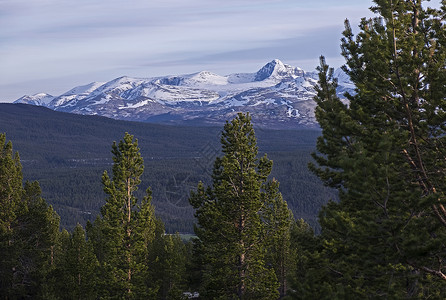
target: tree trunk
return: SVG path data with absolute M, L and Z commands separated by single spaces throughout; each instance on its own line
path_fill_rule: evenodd
M 238 295 L 239 299 L 242 299 L 245 293 L 246 288 L 245 279 L 246 276 L 244 268 L 246 256 L 245 258 L 245 243 L 242 237 L 240 241 L 241 248 L 241 252 L 239 256 L 238 269 L 239 267 L 239 280 Z M 239 220 L 239 233 L 242 234 L 245 224 L 243 213 Z

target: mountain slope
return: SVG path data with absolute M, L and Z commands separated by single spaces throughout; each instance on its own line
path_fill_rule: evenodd
M 306 72 L 301 69 L 285 64 L 277 59 L 268 63 L 255 73 L 239 73 L 222 76 L 206 71 L 185 75 L 160 77 L 147 79 L 126 77 L 121 77 L 106 83 L 94 82 L 84 86 L 77 87 L 49 101 L 37 95 L 19 98 L 16 102 L 44 106 L 59 111 L 90 115 L 100 115 L 116 119 L 147 122 L 203 124 L 220 124 L 233 117 L 239 111 L 252 113 L 254 122 L 269 128 L 286 128 L 317 127 L 314 112 L 315 104 L 313 100 L 315 93 L 314 87 L 317 83 L 317 74 L 313 72 Z M 337 70 L 335 74 L 340 78 L 339 92 L 352 91 L 353 87 L 341 70 Z
M 39 94 L 31 95 L 26 95 L 16 100 L 15 103 L 21 103 L 33 105 L 40 106 L 48 107 L 51 102 L 53 101 L 55 97 L 49 94 L 43 93 L 37 93 Z
M 110 170 L 112 163 L 111 142 L 121 140 L 126 131 L 136 136 L 145 164 L 145 169 L 139 191 L 144 192 L 149 185 L 153 192 L 153 202 L 156 207 L 156 212 L 164 221 L 169 232 L 182 231 L 192 232 L 193 211 L 188 202 L 190 189 L 195 189 L 199 181 L 209 182 L 214 160 L 220 153 L 220 133 L 223 127 L 198 127 L 172 126 L 115 120 L 98 116 L 88 116 L 57 112 L 43 107 L 19 104 L 1 104 L 0 106 L 0 132 L 5 132 L 8 140 L 13 141 L 14 151 L 19 151 L 25 179 L 39 181 L 45 198 L 61 216 L 62 225 L 67 228 L 72 228 L 79 222 L 83 224 L 88 220 L 94 220 L 105 198 L 101 184 L 101 176 L 104 170 Z M 320 132 L 311 130 L 267 130 L 255 126 L 259 149 L 259 153 L 267 153 L 269 158 L 274 161 L 273 176 L 281 183 L 280 188 L 295 216 L 304 218 L 313 225 L 317 224 L 317 214 L 321 205 L 335 197 L 333 192 L 324 187 L 318 178 L 308 171 L 307 164 L 311 158 L 310 154 L 315 148 L 316 139 Z

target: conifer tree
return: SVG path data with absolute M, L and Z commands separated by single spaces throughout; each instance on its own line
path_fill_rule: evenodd
M 112 146 L 113 162 L 112 179 L 105 170 L 102 181 L 105 192 L 108 196 L 106 203 L 101 209 L 102 218 L 98 218 L 93 225 L 88 226 L 88 235 L 92 240 L 101 268 L 101 275 L 104 279 L 101 291 L 104 297 L 119 298 L 141 298 L 150 296 L 151 292 L 147 285 L 148 269 L 147 263 L 148 255 L 148 244 L 153 240 L 155 227 L 154 209 L 151 203 L 151 190 L 147 189 L 146 194 L 140 202 L 135 195 L 141 181 L 140 177 L 144 171 L 143 159 L 140 154 L 137 141 L 130 134 L 126 133 L 123 140 L 118 143 L 114 142 Z
M 27 182 L 23 186 L 22 179 L 22 168 L 18 153 L 13 154 L 12 142 L 6 142 L 6 134 L 0 134 L 0 248 L 0 293 L 3 297 L 12 299 L 27 298 L 45 298 L 46 289 L 50 288 L 46 284 L 47 275 L 54 269 L 54 250 L 59 228 L 59 217 L 41 196 L 41 191 L 38 182 Z
M 178 234 L 173 235 L 165 233 L 164 225 L 161 220 L 157 219 L 155 237 L 153 241 L 150 245 L 150 250 L 148 263 L 151 267 L 150 280 L 158 289 L 157 299 L 163 300 L 166 299 L 181 299 L 183 292 L 187 290 L 186 285 L 187 280 L 186 265 L 189 255 L 186 250 L 186 246 Z
M 292 224 L 291 233 L 291 251 L 292 263 L 289 279 L 291 289 L 289 289 L 287 295 L 292 299 L 332 299 L 335 295 L 341 298 L 334 290 L 336 290 L 336 285 L 332 283 L 326 274 L 326 270 L 329 266 L 326 258 L 321 254 L 322 244 L 319 236 L 315 236 L 313 229 L 302 218 Z
M 271 171 L 272 163 L 267 157 L 257 158 L 258 151 L 254 131 L 249 114 L 243 114 L 239 113 L 237 117 L 225 124 L 221 139 L 223 156 L 216 159 L 212 175 L 213 182 L 212 186 L 205 188 L 203 184 L 199 184 L 196 192 L 192 193 L 190 202 L 195 209 L 198 225 L 195 230 L 198 237 L 196 247 L 203 263 L 203 281 L 201 295 L 207 299 L 274 299 L 278 297 L 278 283 L 273 269 L 265 265 L 267 244 L 263 236 L 264 225 L 261 218 L 261 212 L 265 204 L 262 194 L 269 175 Z
M 1 206 L 0 215 L 0 294 L 5 295 L 13 295 L 13 290 L 16 284 L 14 281 L 14 271 L 17 264 L 17 255 L 19 248 L 14 241 L 14 230 L 17 225 L 17 219 L 24 209 L 21 202 L 22 188 L 22 174 L 20 160 L 17 152 L 14 156 L 11 142 L 6 142 L 6 134 L 0 134 L 0 203 Z
M 54 294 L 58 295 L 60 299 L 96 299 L 98 295 L 97 287 L 98 275 L 98 270 L 99 264 L 94 252 L 91 242 L 86 240 L 85 232 L 82 226 L 78 224 L 70 235 L 65 229 L 60 235 L 60 253 L 58 258 L 57 265 L 54 275 Z
M 274 179 L 266 183 L 263 195 L 264 199 L 264 206 L 261 212 L 262 220 L 264 224 L 264 237 L 267 247 L 267 252 L 266 259 L 267 263 L 273 266 L 279 283 L 279 296 L 284 297 L 288 289 L 287 284 L 287 277 L 288 277 L 292 262 L 291 249 L 291 229 L 294 219 L 291 211 L 279 191 L 279 184 L 277 180 Z
M 46 298 L 46 291 L 51 288 L 47 279 L 50 274 L 55 268 L 57 240 L 59 233 L 60 218 L 50 205 L 41 197 L 41 190 L 38 182 L 25 182 L 22 198 L 23 203 L 26 208 L 25 213 L 18 218 L 18 227 L 16 231 L 15 239 L 20 245 L 21 249 L 20 266 L 19 271 L 22 275 L 22 282 L 30 281 L 29 291 L 34 294 L 36 298 Z
M 423 8 L 421 0 L 389 1 L 376 0 L 372 9 L 378 16 L 372 19 L 362 19 L 359 32 L 356 36 L 346 21 L 342 49 L 347 64 L 342 68 L 350 77 L 356 88 L 354 94 L 347 94 L 348 104 L 342 102 L 336 95 L 337 82 L 333 78 L 333 73 L 322 58 L 319 70 L 320 81 L 318 90 L 316 116 L 323 131 L 317 145 L 319 153 L 314 155 L 318 167 L 311 167 L 327 185 L 338 188 L 340 194 L 340 204 L 332 203 L 323 209 L 320 216 L 325 257 L 331 262 L 328 268 L 330 278 L 344 288 L 338 293 L 352 297 L 444 297 L 444 292 L 433 288 L 438 280 L 446 280 L 443 254 L 445 250 L 443 242 L 446 237 L 446 223 L 444 203 L 446 154 L 443 150 L 446 139 L 446 103 L 443 97 L 446 93 L 446 48 L 444 16 L 446 9 L 436 10 Z

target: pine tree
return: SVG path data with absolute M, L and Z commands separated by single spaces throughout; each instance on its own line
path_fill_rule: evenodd
M 249 114 L 244 115 L 240 113 L 235 119 L 225 124 L 221 139 L 223 156 L 216 159 L 213 171 L 213 183 L 211 187 L 205 188 L 203 184 L 199 184 L 196 192 L 192 193 L 190 202 L 195 209 L 198 223 L 195 231 L 199 239 L 196 245 L 204 263 L 203 270 L 203 285 L 200 294 L 207 299 L 273 299 L 278 297 L 278 283 L 273 269 L 266 266 L 266 242 L 263 238 L 264 225 L 261 219 L 261 212 L 265 204 L 262 194 L 273 163 L 265 157 L 257 159 L 258 150 L 254 131 Z
M 108 197 L 105 204 L 101 209 L 102 218 L 97 219 L 94 224 L 88 226 L 88 235 L 92 240 L 101 268 L 101 275 L 104 279 L 101 291 L 105 297 L 116 298 L 136 298 L 149 297 L 151 293 L 146 283 L 148 272 L 147 260 L 148 256 L 148 244 L 153 240 L 155 224 L 154 209 L 151 203 L 151 193 L 149 188 L 142 200 L 138 201 L 135 194 L 141 181 L 140 177 L 144 169 L 143 160 L 140 154 L 137 141 L 130 134 L 126 133 L 123 140 L 118 143 L 113 142 L 112 151 L 114 164 L 112 169 L 113 175 L 111 179 L 105 170 L 102 179 L 104 190 Z
M 444 250 L 443 241 L 446 236 L 444 200 L 446 155 L 442 149 L 446 138 L 445 65 L 444 7 L 440 11 L 422 8 L 422 0 L 390 1 L 376 1 L 372 9 L 379 17 L 361 20 L 359 33 L 355 36 L 347 21 L 341 48 L 347 64 L 342 68 L 350 77 L 356 88 L 354 94 L 347 94 L 348 104 L 344 104 L 336 95 L 337 83 L 323 58 L 319 70 L 320 81 L 318 90 L 316 116 L 323 131 L 317 145 L 319 153 L 314 155 L 318 167 L 311 167 L 327 185 L 337 188 L 340 193 L 340 204 L 332 203 L 323 209 L 320 216 L 325 257 L 331 262 L 329 275 L 335 284 L 342 284 L 343 290 L 339 294 L 358 297 L 417 297 L 440 296 L 442 292 L 432 287 L 437 286 L 436 280 L 446 280 L 444 265 Z
M 266 259 L 267 263 L 273 266 L 277 278 L 279 282 L 279 296 L 284 297 L 288 289 L 287 284 L 287 280 L 291 266 L 291 229 L 294 219 L 291 211 L 279 191 L 279 184 L 277 180 L 274 179 L 266 183 L 264 193 L 262 194 L 264 198 L 264 206 L 261 213 L 263 224 L 264 222 L 264 236 L 267 246 L 267 252 Z
M 151 267 L 150 279 L 153 285 L 158 288 L 158 299 L 181 299 L 183 292 L 187 290 L 186 285 L 187 277 L 186 270 L 186 266 L 189 256 L 185 245 L 178 234 L 173 235 L 165 233 L 164 225 L 161 220 L 157 219 L 155 237 L 153 241 L 150 245 L 149 261 L 148 262 Z
M 31 297 L 47 299 L 46 291 L 51 289 L 47 279 L 50 274 L 56 267 L 55 261 L 57 241 L 59 230 L 60 218 L 50 205 L 41 197 L 41 190 L 38 182 L 25 182 L 23 191 L 22 200 L 26 208 L 26 212 L 18 218 L 18 227 L 16 231 L 15 239 L 21 247 L 20 268 L 17 269 L 21 275 L 21 282 L 30 282 L 29 291 L 33 296 Z
M 24 209 L 21 202 L 22 186 L 22 169 L 18 152 L 14 156 L 11 142 L 6 142 L 6 134 L 0 134 L 0 204 L 1 207 L 0 214 L 0 294 L 5 295 L 12 295 L 14 289 L 16 285 L 14 278 L 15 270 L 18 258 L 17 254 L 19 249 L 14 240 L 14 230 L 17 225 L 17 218 Z
M 92 245 L 86 238 L 85 232 L 82 226 L 78 224 L 70 235 L 65 229 L 60 235 L 60 246 L 56 269 L 53 274 L 54 294 L 59 296 L 59 299 L 96 299 L 98 294 L 97 292 L 98 270 L 99 264 L 94 252 Z
M 12 299 L 23 298 L 44 298 L 47 289 L 46 280 L 48 275 L 55 266 L 54 261 L 54 250 L 59 229 L 59 217 L 41 196 L 41 191 L 38 182 L 27 182 L 23 186 L 22 179 L 22 169 L 18 153 L 14 155 L 11 141 L 6 143 L 6 134 L 0 134 L 0 203 L 1 207 L 0 214 L 0 293 L 3 297 Z
M 332 299 L 335 295 L 341 298 L 335 291 L 336 285 L 330 281 L 330 277 L 326 275 L 326 270 L 329 266 L 327 259 L 320 253 L 323 248 L 320 237 L 315 235 L 313 229 L 302 218 L 294 222 L 291 229 L 291 255 L 293 262 L 290 273 L 289 279 L 291 288 L 287 295 L 292 299 Z

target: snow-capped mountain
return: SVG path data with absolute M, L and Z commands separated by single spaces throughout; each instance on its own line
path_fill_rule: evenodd
M 268 63 L 255 73 L 239 73 L 222 76 L 206 71 L 187 75 L 169 76 L 143 79 L 139 78 L 121 77 L 105 83 L 95 82 L 74 88 L 59 96 L 55 97 L 45 94 L 39 94 L 32 96 L 24 96 L 14 102 L 45 106 L 60 111 L 81 114 L 99 115 L 117 119 L 152 122 L 175 123 L 188 122 L 217 124 L 233 118 L 236 113 L 249 111 L 253 117 L 253 121 L 259 126 L 290 128 L 305 126 L 313 127 L 317 126 L 314 114 L 315 103 L 312 98 L 316 95 L 314 87 L 317 83 L 317 74 L 287 65 L 276 59 Z M 334 74 L 339 80 L 339 90 L 343 92 L 354 89 L 345 73 L 338 69 Z
M 14 103 L 24 103 L 39 106 L 48 106 L 49 104 L 55 97 L 49 94 L 43 93 L 37 93 L 39 94 L 31 95 L 26 95 L 16 100 Z

